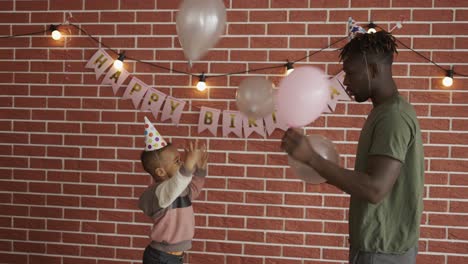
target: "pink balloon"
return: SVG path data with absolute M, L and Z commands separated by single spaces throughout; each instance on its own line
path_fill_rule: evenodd
M 309 143 L 316 152 L 325 159 L 331 161 L 336 164 L 340 163 L 339 162 L 339 155 L 337 151 L 333 142 L 322 136 L 313 134 L 315 135 L 308 135 L 307 138 Z M 322 177 L 312 168 L 288 156 L 288 162 L 297 177 L 308 183 L 317 184 L 327 181 Z
M 279 90 L 277 98 L 277 115 L 279 119 L 290 127 L 300 127 L 305 126 L 317 119 L 326 107 L 330 97 L 329 86 L 329 82 L 328 78 L 322 70 L 318 68 L 310 66 L 303 66 L 296 69 L 282 80 L 279 85 Z

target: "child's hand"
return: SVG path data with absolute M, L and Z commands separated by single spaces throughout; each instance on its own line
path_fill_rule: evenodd
M 190 142 L 189 145 L 185 147 L 185 160 L 184 164 L 186 169 L 190 171 L 193 171 L 199 162 L 202 156 L 202 151 L 198 146 L 198 139 L 196 140 L 194 145 L 193 142 Z
M 201 169 L 205 170 L 207 166 L 208 154 L 207 149 L 205 144 L 203 144 L 200 151 L 201 151 L 201 155 L 199 160 L 196 165 L 197 167 L 197 169 Z

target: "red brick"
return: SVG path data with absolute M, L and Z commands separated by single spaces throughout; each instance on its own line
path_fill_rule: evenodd
M 89 0 L 85 0 L 85 10 L 107 10 L 118 9 L 119 1 L 117 0 L 111 0 L 104 2 Z
M 115 226 L 115 224 L 108 223 L 90 222 L 83 222 L 82 225 L 82 232 L 102 233 L 114 233 L 116 229 Z
M 114 199 L 104 198 L 83 197 L 82 197 L 81 199 L 82 201 L 82 206 L 85 207 L 105 208 L 114 208 L 115 201 Z
M 94 234 L 71 233 L 69 233 L 63 232 L 63 242 L 65 243 L 69 243 L 88 244 L 95 244 L 96 242 L 96 235 Z
M 47 195 L 47 205 L 64 206 L 74 206 L 78 207 L 79 205 L 79 197 L 72 196 L 52 195 Z M 65 214 L 66 216 L 66 212 L 65 210 Z
M 81 10 L 83 6 L 83 1 L 81 0 L 74 1 L 73 3 L 69 3 L 68 1 L 64 0 L 50 0 L 50 4 L 49 8 L 52 10 Z
M 78 246 L 67 245 L 61 244 L 47 244 L 47 252 L 48 254 L 59 255 L 63 255 L 74 256 L 72 255 L 78 256 L 80 252 L 80 247 Z
M 29 262 L 32 263 L 40 263 L 57 264 L 61 264 L 61 257 L 48 256 L 42 255 L 29 255 Z
M 250 0 L 236 0 L 236 1 L 232 3 L 232 8 L 252 9 L 259 8 L 268 8 L 269 6 L 268 0 L 248 1 Z
M 98 245 L 112 246 L 121 247 L 130 247 L 130 237 L 114 236 L 112 236 L 98 235 L 97 242 Z
M 244 245 L 244 254 L 252 255 L 271 256 L 280 256 L 281 254 L 281 247 L 279 246 L 261 245 L 248 244 Z
M 245 231 L 228 230 L 227 236 L 227 240 L 232 241 L 239 241 L 258 242 L 265 242 L 265 237 L 264 232 L 246 231 Z
M 456 0 L 435 0 L 434 2 L 434 6 L 437 7 L 451 7 L 449 8 L 458 7 L 465 7 L 466 5 L 466 3 L 462 1 Z
M 222 255 L 213 255 L 205 253 L 201 254 L 194 253 L 190 253 L 189 258 L 190 263 L 223 263 L 225 257 Z
M 464 23 L 457 23 L 451 22 L 453 23 L 441 23 L 433 24 L 432 34 L 435 35 L 465 35 L 461 32 L 466 32 L 467 28 L 468 30 L 468 25 Z
M 92 257 L 105 258 L 115 258 L 115 248 L 107 247 L 96 247 L 82 246 L 81 249 L 81 255 L 84 256 Z

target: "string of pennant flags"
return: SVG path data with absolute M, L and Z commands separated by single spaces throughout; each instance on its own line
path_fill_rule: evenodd
M 186 102 L 177 98 L 173 97 L 147 85 L 136 77 L 132 77 L 125 89 L 122 99 L 131 99 L 135 108 L 139 108 L 144 111 L 150 111 L 156 120 L 161 111 L 161 122 L 168 120 L 178 126 Z M 262 119 L 256 119 L 248 118 L 238 111 L 234 111 L 224 110 L 222 122 L 223 132 L 223 136 L 228 136 L 231 132 L 241 138 L 243 133 L 248 138 L 254 131 L 262 136 L 271 135 L 276 128 L 286 130 L 287 126 L 278 120 L 275 112 L 268 116 Z M 124 82 L 130 77 L 130 73 L 124 69 L 120 70 L 111 66 L 113 62 L 112 58 L 104 49 L 99 49 L 90 59 L 86 64 L 85 68 L 93 69 L 96 75 L 96 80 L 100 78 L 107 70 L 107 72 L 102 80 L 103 85 L 111 85 L 115 95 Z M 216 135 L 221 113 L 219 109 L 211 108 L 202 106 L 200 113 L 198 127 L 198 134 L 208 129 L 215 137 Z M 344 73 L 341 72 L 331 79 L 330 92 L 330 99 L 324 112 L 333 112 L 339 100 L 350 100 L 343 86 Z
M 306 59 L 346 39 L 351 39 L 358 33 L 374 33 L 376 28 L 384 29 L 370 22 L 367 30 L 360 26 L 350 17 L 348 21 L 348 35 L 315 52 L 309 53 L 304 57 L 297 60 L 289 60 L 284 64 L 260 68 L 254 68 L 242 71 L 218 75 L 207 75 L 203 73 L 199 75 L 163 66 L 158 64 L 129 57 L 115 50 L 87 32 L 81 27 L 68 21 L 64 24 L 58 25 L 52 25 L 46 30 L 36 32 L 0 37 L 5 38 L 36 35 L 51 31 L 53 39 L 60 39 L 60 33 L 59 28 L 66 25 L 70 25 L 89 37 L 97 43 L 119 56 L 118 60 L 123 61 L 125 57 L 128 59 L 172 72 L 198 77 L 200 82 L 204 82 L 208 78 L 213 78 L 255 72 L 270 69 L 286 67 L 287 70 L 293 70 L 293 64 Z M 147 85 L 136 77 L 132 77 L 123 94 L 123 99 L 131 99 L 135 108 L 151 112 L 156 120 L 161 111 L 161 121 L 171 120 L 172 124 L 179 125 L 182 113 L 187 102 L 173 97 Z M 272 134 L 275 129 L 287 130 L 287 126 L 279 121 L 276 117 L 276 112 L 261 119 L 254 119 L 246 117 L 240 111 L 222 110 L 222 134 L 226 138 L 231 132 L 239 137 L 248 137 L 254 132 L 264 137 Z M 122 68 L 110 67 L 115 61 L 104 49 L 99 48 L 86 64 L 85 68 L 94 69 L 97 80 L 107 71 L 102 81 L 103 85 L 110 84 L 115 95 L 119 89 L 130 76 L 129 72 Z M 331 113 L 335 110 L 337 102 L 350 100 L 343 86 L 344 72 L 342 71 L 330 79 L 330 99 L 323 113 Z M 198 127 L 198 133 L 208 130 L 216 137 L 221 114 L 221 110 L 202 106 L 200 112 Z M 462 76 L 466 75 L 455 72 L 451 69 L 447 70 L 425 56 L 409 47 L 397 39 L 397 41 L 446 72 L 447 77 L 452 78 L 454 74 Z M 395 25 L 389 32 L 402 27 L 403 18 L 400 22 L 395 23 Z

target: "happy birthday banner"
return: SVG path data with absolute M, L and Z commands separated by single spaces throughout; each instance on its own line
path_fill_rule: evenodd
M 139 108 L 144 111 L 151 111 L 156 120 L 162 107 L 161 121 L 171 120 L 173 124 L 178 125 L 186 102 L 168 95 L 156 89 L 150 87 L 136 77 L 132 77 L 124 92 L 123 99 L 131 99 L 135 108 Z M 262 119 L 255 119 L 249 118 L 238 111 L 223 110 L 222 129 L 223 137 L 227 137 L 231 132 L 239 137 L 248 137 L 254 132 L 265 138 L 266 134 L 271 135 L 275 129 L 286 130 L 288 127 L 277 119 L 276 112 Z M 201 108 L 198 125 L 198 134 L 206 130 L 215 136 L 217 135 L 217 130 L 221 114 L 221 110 L 202 106 Z M 338 100 L 350 100 L 343 86 L 344 72 L 340 72 L 330 80 L 330 98 L 324 113 L 331 113 L 335 110 Z M 94 69 L 97 81 L 104 73 L 113 63 L 112 57 L 106 53 L 103 49 L 99 49 L 86 64 L 86 68 Z M 114 67 L 110 67 L 101 83 L 111 85 L 115 95 L 125 81 L 131 74 L 124 69 L 119 70 Z

